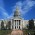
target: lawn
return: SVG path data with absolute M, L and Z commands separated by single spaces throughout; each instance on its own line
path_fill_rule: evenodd
M 35 31 L 35 30 L 25 30 L 25 34 L 31 33 L 29 34 L 34 35 Z
M 0 30 L 0 35 L 6 35 L 10 33 L 11 33 L 12 30 Z M 23 32 L 26 34 L 30 32 L 32 34 L 30 35 L 34 35 L 34 31 L 32 30 L 22 30 L 26 32 Z
M 6 35 L 12 31 L 10 30 L 0 30 L 0 35 Z

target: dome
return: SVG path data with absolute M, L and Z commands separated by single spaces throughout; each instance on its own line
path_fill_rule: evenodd
M 16 11 L 14 13 L 14 17 L 19 16 L 20 16 L 20 13 L 18 7 L 16 7 Z

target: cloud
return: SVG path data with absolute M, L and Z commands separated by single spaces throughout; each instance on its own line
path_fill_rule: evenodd
M 1 18 L 5 18 L 4 19 L 8 17 L 9 16 L 7 12 L 4 8 L 0 7 L 0 14 L 1 12 L 0 18 L 2 14 L 3 17 Z
M 31 1 L 27 0 L 25 1 L 21 2 L 23 1 L 19 1 L 15 4 L 17 5 L 14 5 L 13 9 L 13 13 L 16 9 L 16 6 L 18 6 L 20 13 L 21 11 L 21 16 L 25 15 L 28 11 L 29 13 L 29 11 L 32 7 L 33 6 L 35 5 L 35 1 L 33 1 L 29 0 Z
M 3 18 L 4 19 L 8 17 L 9 16 L 7 12 L 4 8 L 4 4 L 3 0 L 0 0 L 0 18 L 2 19 Z
M 35 1 L 27 0 L 25 1 L 21 1 L 15 2 L 17 3 L 13 6 L 12 10 L 12 14 L 9 16 L 7 12 L 3 7 L 4 5 L 3 1 L 1 2 L 2 4 L 2 6 L 0 6 L 1 12 L 4 18 L 9 18 L 13 17 L 14 13 L 16 9 L 16 7 L 17 5 L 21 14 L 21 16 L 25 15 L 28 11 L 29 13 L 29 11 L 32 7 L 33 6 L 35 5 Z

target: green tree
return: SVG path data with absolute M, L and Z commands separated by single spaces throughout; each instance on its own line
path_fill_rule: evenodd
M 4 22 L 2 20 L 1 24 L 1 28 L 3 31 L 4 27 Z
M 30 20 L 29 21 L 29 29 L 33 29 L 34 27 L 34 20 L 32 19 Z

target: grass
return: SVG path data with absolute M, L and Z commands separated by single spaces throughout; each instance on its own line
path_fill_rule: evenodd
M 0 30 L 0 35 L 6 35 L 10 33 L 11 33 L 12 30 Z M 34 31 L 32 30 L 24 30 L 25 32 L 24 31 L 25 34 L 29 32 L 32 34 L 30 35 L 34 35 Z
M 29 34 L 34 35 L 34 30 L 25 30 L 25 33 L 31 33 Z
M 12 31 L 10 30 L 0 30 L 0 35 L 6 35 Z

